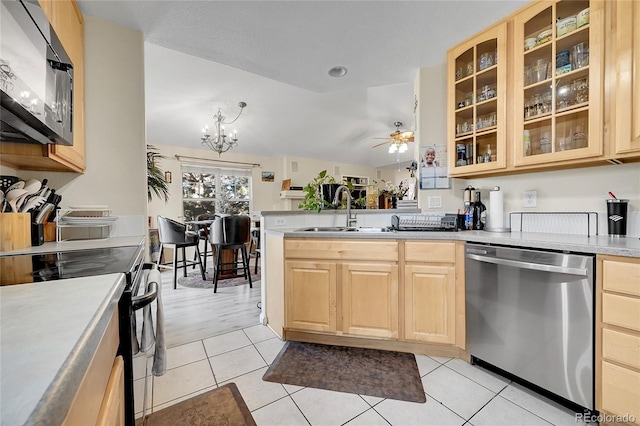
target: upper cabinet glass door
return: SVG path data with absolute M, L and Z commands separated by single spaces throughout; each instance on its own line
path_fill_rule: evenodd
M 506 106 L 507 86 L 506 82 L 507 50 L 506 46 L 507 24 L 502 23 L 455 47 L 448 52 L 448 130 L 449 172 L 451 176 L 461 176 L 498 170 L 506 167 Z
M 536 3 L 514 17 L 514 87 L 513 108 L 515 120 L 514 129 L 514 142 L 515 166 L 546 164 L 550 162 L 576 160 L 601 155 L 603 151 L 602 134 L 603 88 L 602 81 L 604 62 L 603 42 L 604 10 L 602 1 L 576 0 Z

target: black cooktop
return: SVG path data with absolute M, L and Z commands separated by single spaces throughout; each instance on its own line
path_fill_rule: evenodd
M 0 285 L 8 285 L 47 281 L 116 273 L 130 273 L 141 260 L 142 248 L 138 246 L 99 248 L 83 250 L 32 254 L 25 254 L 12 256 L 0 257 Z

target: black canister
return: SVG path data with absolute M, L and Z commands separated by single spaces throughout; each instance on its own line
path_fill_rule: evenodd
M 625 236 L 627 231 L 627 214 L 628 200 L 622 199 L 607 199 L 607 206 L 608 232 L 609 236 Z

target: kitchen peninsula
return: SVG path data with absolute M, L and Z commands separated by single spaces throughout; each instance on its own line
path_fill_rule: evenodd
M 387 231 L 381 228 L 365 227 L 356 230 L 332 232 L 308 228 L 266 229 L 265 251 L 267 269 L 263 284 L 267 323 L 282 339 L 400 351 L 461 358 L 469 361 L 473 354 L 468 347 L 467 315 L 478 316 L 466 303 L 465 242 L 472 242 L 497 247 L 512 247 L 537 250 L 541 253 L 581 253 L 591 256 L 595 274 L 589 283 L 594 295 L 586 299 L 592 312 L 594 336 L 590 345 L 595 354 L 590 369 L 595 372 L 595 407 L 606 412 L 637 414 L 637 398 L 620 403 L 622 395 L 635 395 L 637 356 L 628 356 L 612 339 L 637 339 L 638 277 L 640 273 L 640 239 L 636 236 L 613 238 L 606 235 L 586 236 L 529 232 L 493 233 L 482 231 L 436 232 Z M 526 312 L 536 318 L 544 313 Z

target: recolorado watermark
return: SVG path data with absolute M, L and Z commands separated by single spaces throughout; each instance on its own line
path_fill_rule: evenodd
M 575 422 L 596 423 L 636 423 L 636 417 L 630 414 L 618 415 L 603 414 L 575 413 Z

